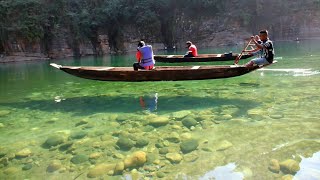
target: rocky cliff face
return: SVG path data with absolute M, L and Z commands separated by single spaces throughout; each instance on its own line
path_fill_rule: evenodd
M 237 17 L 237 13 L 230 13 L 222 14 L 213 18 L 207 18 L 199 17 L 192 20 L 182 17 L 177 20 L 175 31 L 172 36 L 174 39 L 176 48 L 184 48 L 186 40 L 190 40 L 197 44 L 198 48 L 205 47 L 224 46 L 235 45 L 243 42 L 243 40 L 254 34 L 257 34 L 260 29 L 268 29 L 273 40 L 291 40 L 309 38 L 320 37 L 320 12 L 312 9 L 308 9 L 304 11 L 298 11 L 296 10 L 284 13 L 280 16 L 275 16 L 267 18 L 263 16 L 260 17 L 257 15 L 257 20 L 242 18 Z M 31 56 L 35 59 L 56 58 L 62 58 L 75 56 L 100 55 L 114 53 L 110 48 L 108 34 L 99 31 L 97 40 L 93 41 L 89 39 L 75 42 L 65 30 L 61 29 L 60 33 L 56 34 L 51 42 L 51 50 L 45 54 L 43 43 L 41 41 L 29 42 L 25 40 L 17 38 L 12 38 L 5 44 L 6 48 L 10 50 L 8 55 L 25 57 L 25 59 L 30 59 Z M 165 48 L 159 35 L 159 31 L 155 30 L 150 30 L 147 36 L 133 27 L 123 27 L 122 31 L 124 35 L 117 43 L 121 43 L 121 48 L 118 52 L 136 51 L 136 42 L 141 38 L 146 38 L 147 42 L 153 44 L 155 49 L 161 49 Z M 257 10 L 257 14 L 261 11 Z M 246 13 L 239 11 L 238 13 Z M 282 11 L 278 9 L 277 11 Z

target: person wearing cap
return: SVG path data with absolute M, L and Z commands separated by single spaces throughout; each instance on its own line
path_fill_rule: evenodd
M 194 44 L 193 45 L 191 41 L 187 41 L 186 43 L 188 50 L 186 54 L 185 53 L 184 57 L 194 57 L 198 56 L 197 48 Z
M 139 41 L 136 56 L 137 62 L 133 64 L 133 67 L 135 71 L 138 71 L 138 69 L 151 70 L 154 68 L 155 61 L 154 58 L 152 47 L 151 45 L 146 45 L 144 41 Z

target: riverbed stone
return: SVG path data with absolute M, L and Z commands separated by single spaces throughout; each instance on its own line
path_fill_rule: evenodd
M 60 169 L 61 167 L 62 169 L 62 165 L 61 161 L 57 160 L 53 160 L 52 163 L 51 161 L 47 168 L 47 172 L 50 172 L 51 173 L 56 171 Z
M 248 110 L 248 111 L 247 113 L 250 118 L 254 120 L 262 120 L 265 116 L 266 115 L 268 114 L 265 110 L 256 108 L 257 109 L 252 109 Z
M 155 127 L 158 127 L 167 125 L 169 122 L 169 117 L 163 116 L 157 116 L 153 118 L 152 118 L 149 122 L 148 124 Z
M 80 132 L 75 132 L 70 135 L 69 139 L 73 140 L 76 139 L 81 139 L 85 137 L 86 135 L 87 137 L 87 132 L 83 131 L 78 131 Z
M 299 163 L 296 161 L 292 159 L 288 159 L 280 163 L 280 169 L 283 173 L 288 174 L 293 174 L 293 175 L 299 171 L 300 169 Z
M 293 180 L 294 176 L 290 174 L 288 174 L 283 176 L 282 175 L 281 180 Z
M 224 140 L 220 142 L 217 146 L 216 150 L 219 151 L 223 151 L 232 147 L 234 145 L 232 143 L 226 140 Z
M 175 143 L 179 143 L 180 141 L 180 137 L 178 133 L 177 132 L 173 132 L 171 133 L 166 137 L 164 138 L 170 142 Z
M 140 148 L 148 145 L 149 144 L 149 140 L 146 138 L 139 138 L 136 142 L 135 146 L 137 147 L 141 147 Z
M 198 122 L 198 120 L 197 122 L 194 118 L 187 116 L 189 117 L 184 118 L 182 121 L 182 123 L 185 127 L 190 128 L 193 126 L 196 126 Z
M 191 111 L 185 110 L 181 110 L 183 111 L 179 111 L 172 113 L 172 118 L 179 119 L 181 119 L 185 117 L 190 114 L 191 114 Z
M 22 170 L 26 171 L 32 169 L 32 167 L 33 167 L 31 163 L 27 163 L 29 164 L 25 164 L 22 168 Z
M 81 154 L 73 156 L 71 160 L 70 161 L 74 164 L 80 164 L 85 162 L 89 160 L 87 159 L 89 159 L 87 155 Z
M 192 137 L 191 133 L 182 133 L 180 136 L 180 137 L 182 141 L 187 140 L 192 138 Z
M 199 144 L 198 140 L 194 139 L 189 139 L 184 141 L 180 144 L 180 148 L 181 150 L 184 154 L 189 153 L 195 150 L 196 150 L 199 145 Z
M 54 147 L 63 143 L 64 142 L 64 138 L 62 136 L 58 135 L 55 135 L 48 137 L 49 138 L 45 141 L 44 146 L 44 147 L 49 148 Z
M 99 164 L 94 167 L 95 168 L 90 169 L 87 175 L 88 178 L 96 178 L 100 176 L 102 176 L 112 170 L 113 171 L 115 167 L 115 165 L 113 164 L 107 164 L 103 163 L 105 164 Z
M 182 160 L 183 159 L 182 155 L 181 155 L 178 153 L 167 153 L 166 155 L 166 159 L 168 159 L 171 163 L 176 164 L 180 163 Z
M 134 152 L 131 156 L 127 157 L 124 161 L 125 168 L 134 168 L 142 166 L 145 162 L 146 164 L 147 158 L 147 154 L 145 152 L 141 151 L 136 151 L 138 152 Z
M 4 128 L 6 126 L 2 123 L 0 123 L 0 128 Z
M 124 162 L 118 162 L 115 167 L 114 172 L 115 175 L 121 175 L 123 172 L 125 167 Z
M 19 171 L 19 169 L 15 167 L 10 167 L 8 168 L 3 171 L 5 173 L 3 174 L 10 175 L 14 175 L 18 173 Z
M 0 110 L 0 117 L 3 117 L 9 115 L 11 112 L 12 111 L 6 110 Z
M 194 152 L 190 152 L 192 153 L 189 153 L 183 156 L 185 157 L 184 158 L 183 157 L 184 161 L 189 162 L 195 162 L 199 157 L 200 156 L 196 153 Z
M 31 150 L 28 148 L 24 148 L 26 149 L 23 149 L 16 153 L 15 156 L 17 158 L 25 158 L 31 156 L 32 154 Z
M 83 125 L 88 124 L 88 120 L 84 119 L 75 124 L 76 127 L 79 126 Z
M 100 152 L 96 152 L 94 153 L 93 153 L 89 155 L 89 159 L 97 159 L 99 158 L 104 154 Z
M 271 172 L 275 173 L 279 173 L 280 171 L 280 166 L 279 161 L 275 159 L 271 159 L 269 163 L 269 167 L 268 168 Z
M 156 176 L 159 178 L 164 178 L 165 177 L 165 173 L 160 171 L 156 173 Z
M 169 152 L 169 148 L 168 147 L 164 147 L 159 150 L 159 154 L 167 154 Z
M 129 150 L 135 145 L 134 142 L 129 139 L 130 138 L 124 137 L 120 137 L 116 143 L 117 146 L 122 150 L 128 151 Z

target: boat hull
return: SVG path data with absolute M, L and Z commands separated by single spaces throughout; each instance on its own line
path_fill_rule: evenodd
M 59 65 L 55 64 L 49 64 L 69 74 L 79 77 L 87 79 L 105 81 L 125 81 L 129 82 L 150 81 L 172 81 L 195 80 L 215 79 L 224 78 L 228 78 L 243 75 L 260 68 L 265 67 L 263 66 L 261 67 L 257 66 L 249 68 L 242 66 L 182 66 L 169 66 L 157 67 L 153 70 L 143 70 L 135 71 L 130 67 L 86 67 L 64 66 Z

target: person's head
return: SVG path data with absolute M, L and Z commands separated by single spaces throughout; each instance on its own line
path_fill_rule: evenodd
M 186 44 L 188 49 L 192 44 L 192 42 L 191 41 L 187 41 Z
M 259 34 L 260 39 L 263 41 L 268 39 L 268 31 L 266 30 L 261 30 Z
M 145 46 L 145 42 L 143 41 L 139 41 L 138 43 L 138 47 L 142 47 Z

